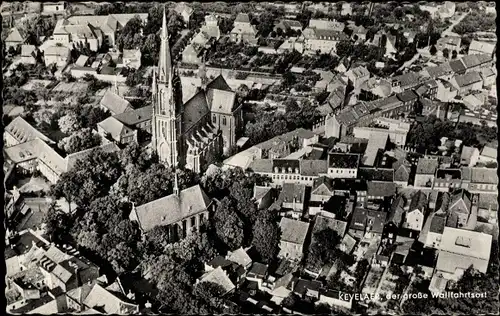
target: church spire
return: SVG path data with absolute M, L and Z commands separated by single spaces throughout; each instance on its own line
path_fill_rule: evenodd
M 178 196 L 179 194 L 178 181 L 177 170 L 175 170 L 174 175 L 174 184 L 173 193 Z
M 160 52 L 158 69 L 159 73 L 159 81 L 163 82 L 167 82 L 168 78 L 169 78 L 172 71 L 172 67 L 170 51 L 169 40 L 166 17 L 166 7 L 163 13 L 162 27 L 161 34 L 160 38 L 161 38 Z

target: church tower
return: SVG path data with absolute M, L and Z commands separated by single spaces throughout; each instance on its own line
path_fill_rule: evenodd
M 169 167 L 176 167 L 179 161 L 179 144 L 181 132 L 179 123 L 181 119 L 177 105 L 178 99 L 176 96 L 176 91 L 173 85 L 174 78 L 174 74 L 170 52 L 169 41 L 166 19 L 166 10 L 164 10 L 162 24 L 160 53 L 157 73 L 153 73 L 153 85 L 152 90 L 153 100 L 153 111 L 152 146 L 158 155 L 159 161 Z

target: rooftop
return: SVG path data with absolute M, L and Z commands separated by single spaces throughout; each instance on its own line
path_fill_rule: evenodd
M 304 222 L 283 217 L 280 222 L 281 234 L 281 240 L 284 241 L 301 245 L 303 245 L 309 228 L 309 223 Z
M 360 158 L 358 154 L 354 154 L 334 153 L 330 153 L 328 157 L 328 160 L 329 168 L 348 168 L 353 169 L 358 167 Z

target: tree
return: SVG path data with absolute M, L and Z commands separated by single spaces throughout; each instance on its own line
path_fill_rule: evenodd
M 63 149 L 67 153 L 69 154 L 82 151 L 88 149 L 93 148 L 100 145 L 102 141 L 100 135 L 94 132 L 89 128 L 84 128 L 61 140 L 58 144 L 59 148 Z
M 241 219 L 236 212 L 235 208 L 231 200 L 227 197 L 223 199 L 218 205 L 213 219 L 215 231 L 218 237 L 226 246 L 230 250 L 234 250 L 242 246 L 244 238 L 243 223 Z
M 45 229 L 46 233 L 49 237 L 50 241 L 58 243 L 67 243 L 70 238 L 70 230 L 72 226 L 72 221 L 71 217 L 67 214 L 61 211 L 54 201 L 49 207 L 42 221 L 45 225 Z
M 69 134 L 74 132 L 81 128 L 80 123 L 80 122 L 77 117 L 74 113 L 68 113 L 60 118 L 58 122 L 59 127 L 62 133 Z
M 458 54 L 456 50 L 453 50 L 452 53 L 452 59 L 456 59 Z
M 118 45 L 120 52 L 124 49 L 137 49 L 141 47 L 142 43 L 142 20 L 138 16 L 134 16 L 133 18 L 128 21 L 121 31 L 116 41 L 117 47 Z
M 437 50 L 435 46 L 436 45 L 432 45 L 430 49 L 430 54 L 434 56 L 437 52 Z
M 281 233 L 280 229 L 278 225 L 276 215 L 274 212 L 267 210 L 262 210 L 257 220 L 254 225 L 252 245 L 254 246 L 257 252 L 260 256 L 262 261 L 265 263 L 271 262 L 277 255 L 279 251 L 279 241 Z
M 336 54 L 340 57 L 342 57 L 351 56 L 353 52 L 353 46 L 351 42 L 347 40 L 343 41 L 339 41 L 336 45 Z
M 328 228 L 318 231 L 314 235 L 313 241 L 310 246 L 307 258 L 307 265 L 315 270 L 321 269 L 325 264 L 333 262 L 335 258 L 339 256 L 340 251 L 337 251 L 337 246 L 340 242 L 340 238 L 335 230 Z
M 448 60 L 449 56 L 449 50 L 448 48 L 444 48 L 443 51 L 443 57 L 447 58 Z

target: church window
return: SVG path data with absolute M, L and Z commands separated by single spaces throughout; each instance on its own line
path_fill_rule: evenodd
M 226 125 L 227 124 L 226 117 L 223 117 L 222 122 L 223 125 Z

